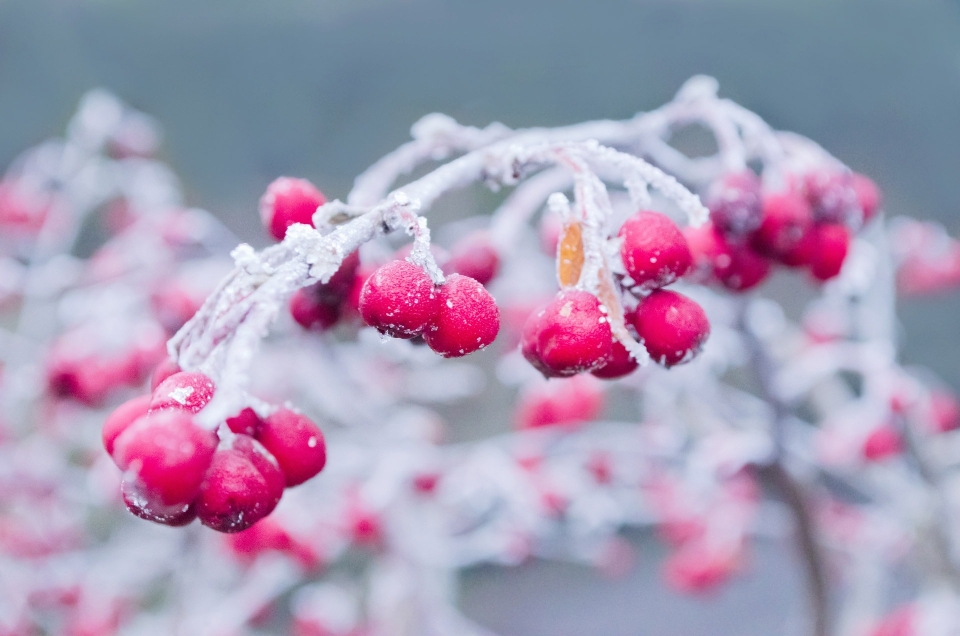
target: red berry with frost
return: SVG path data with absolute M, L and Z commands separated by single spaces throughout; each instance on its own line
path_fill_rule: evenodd
M 642 342 L 653 360 L 665 366 L 669 367 L 690 361 L 698 354 L 710 334 L 710 324 L 702 307 L 695 301 L 679 293 L 667 290 L 656 290 L 640 301 L 638 306 L 634 324 Z
M 258 430 L 262 420 L 252 408 L 247 407 L 234 416 L 226 419 L 226 424 L 233 433 L 254 436 Z
M 851 239 L 850 232 L 846 226 L 835 224 L 825 224 L 816 226 L 814 233 L 814 250 L 810 262 L 811 272 L 816 279 L 824 281 L 834 278 L 839 274 L 848 252 Z
M 260 201 L 260 215 L 266 229 L 278 242 L 283 240 L 289 227 L 296 223 L 300 223 L 313 226 L 312 218 L 318 207 L 326 202 L 324 195 L 311 183 L 303 178 L 280 177 L 270 184 Z
M 779 258 L 793 249 L 800 242 L 812 223 L 812 213 L 805 199 L 791 191 L 766 194 L 763 200 L 763 218 L 760 226 L 751 236 L 751 245 L 758 253 L 773 258 Z
M 212 432 L 196 426 L 190 414 L 182 410 L 168 410 L 150 413 L 134 422 L 115 439 L 113 457 L 118 466 L 126 473 L 128 478 L 135 479 L 138 489 L 167 506 L 190 503 L 197 497 L 204 473 L 209 465 L 217 444 L 217 436 Z
M 452 273 L 438 290 L 439 308 L 432 322 L 423 332 L 423 336 L 430 348 L 444 357 L 460 357 L 484 348 L 494 341 L 499 330 L 500 322 L 499 311 L 493 298 L 481 283 L 467 276 Z
M 547 377 L 567 377 L 598 368 L 607 363 L 612 356 L 613 338 L 606 310 L 594 295 L 584 291 L 574 290 L 563 290 L 547 306 L 530 316 L 524 328 L 524 340 L 523 349 L 525 357 Z
M 865 223 L 872 219 L 876 215 L 881 203 L 882 195 L 878 187 L 873 180 L 866 176 L 858 173 L 853 173 L 852 178 L 852 186 L 856 194 L 857 199 L 863 215 L 863 219 Z
M 903 451 L 903 444 L 902 439 L 898 431 L 889 425 L 884 425 L 876 428 L 868 435 L 864 442 L 862 451 L 864 458 L 870 461 L 880 461 L 899 454 Z
M 281 498 L 284 485 L 283 474 L 271 458 L 248 436 L 238 435 L 229 446 L 218 449 L 205 476 L 196 502 L 197 514 L 202 524 L 217 531 L 229 533 L 245 530 L 272 512 Z
M 808 201 L 812 210 L 814 219 L 820 222 L 859 225 L 863 216 L 856 190 L 853 184 L 852 174 L 847 172 L 835 172 L 823 170 L 807 174 L 804 178 L 804 184 Z
M 184 410 L 192 413 L 196 413 L 203 409 L 213 397 L 215 387 L 211 379 L 202 373 L 180 372 L 169 377 L 158 385 L 154 391 L 150 407 L 151 411 L 170 409 Z
M 287 487 L 296 486 L 310 479 L 321 471 L 326 461 L 325 440 L 319 427 L 307 417 L 285 408 L 280 408 L 261 422 L 256 438 L 276 460 L 284 474 Z
M 621 239 L 621 257 L 627 274 L 640 289 L 647 290 L 670 284 L 687 272 L 692 262 L 692 257 L 686 241 L 678 226 L 667 216 L 654 211 L 639 211 L 624 222 L 618 234 Z
M 524 390 L 518 401 L 515 414 L 515 425 L 521 429 L 536 428 L 548 426 L 566 426 L 571 427 L 597 419 L 604 408 L 604 394 L 601 386 L 597 381 L 585 376 L 577 376 L 572 378 L 535 383 Z
M 637 369 L 639 365 L 636 359 L 632 357 L 624 345 L 619 340 L 613 340 L 612 353 L 610 359 L 601 367 L 592 371 L 591 374 L 596 377 L 603 379 L 616 379 L 627 376 Z
M 450 259 L 446 266 L 453 272 L 475 279 L 482 285 L 487 285 L 496 275 L 499 269 L 500 261 L 499 255 L 490 238 L 489 233 L 481 231 L 472 233 L 459 241 L 451 248 Z
M 105 420 L 102 430 L 102 441 L 106 452 L 112 456 L 116 438 L 139 418 L 147 414 L 152 396 L 145 395 L 131 399 L 117 407 Z
M 197 517 L 196 508 L 194 502 L 169 505 L 163 504 L 158 497 L 144 490 L 142 486 L 135 480 L 124 479 L 121 485 L 121 494 L 125 505 L 130 512 L 141 519 L 173 527 L 181 527 L 189 524 Z
M 710 188 L 706 197 L 706 204 L 710 211 L 710 220 L 724 234 L 735 236 L 744 236 L 755 230 L 760 226 L 762 215 L 761 203 L 762 196 L 760 179 L 750 170 L 729 174 L 715 182 Z
M 395 260 L 377 269 L 365 283 L 360 295 L 359 306 L 362 319 L 381 333 L 394 337 L 408 339 L 419 335 L 433 320 L 439 308 L 439 294 L 432 280 L 421 267 L 407 261 Z
M 340 304 L 324 302 L 313 296 L 308 289 L 303 288 L 296 291 L 291 298 L 289 306 L 290 314 L 297 323 L 305 329 L 319 331 L 324 331 L 331 328 L 338 322 L 341 313 Z
M 168 358 L 158 364 L 151 377 L 151 391 L 153 391 L 165 380 L 171 376 L 182 371 L 177 362 L 170 358 Z

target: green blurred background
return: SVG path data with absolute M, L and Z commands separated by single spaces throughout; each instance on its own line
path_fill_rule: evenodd
M 954 236 L 960 235 L 960 8 L 958 0 L 472 0 L 89 0 L 0 0 L 0 166 L 28 145 L 60 132 L 82 93 L 100 85 L 158 118 L 165 130 L 164 155 L 184 179 L 190 203 L 216 212 L 245 239 L 264 244 L 255 211 L 263 187 L 279 173 L 310 177 L 330 196 L 344 198 L 356 173 L 408 138 L 409 125 L 427 112 L 443 111 L 466 123 L 482 125 L 496 119 L 512 126 L 565 124 L 592 118 L 623 118 L 666 102 L 688 76 L 702 72 L 718 77 L 723 93 L 764 116 L 772 125 L 810 136 L 857 170 L 873 176 L 885 190 L 888 213 L 942 221 Z M 655 589 L 642 595 L 628 591 L 651 581 L 609 588 L 590 574 L 544 576 L 535 569 L 471 579 L 465 602 L 494 627 L 521 634 L 675 634 L 709 619 L 715 634 L 761 634 L 779 624 L 797 586 L 779 558 L 760 551 L 751 577 L 726 592 L 725 613 L 675 601 Z M 907 303 L 901 309 L 906 360 L 930 366 L 960 390 L 960 293 Z M 742 616 L 758 603 L 764 608 L 746 632 Z M 637 631 L 636 614 L 649 612 L 646 631 Z M 523 609 L 534 597 L 554 600 Z M 597 612 L 603 601 L 612 611 Z

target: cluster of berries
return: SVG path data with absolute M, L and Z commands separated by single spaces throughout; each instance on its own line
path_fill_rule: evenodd
M 856 173 L 817 171 L 792 180 L 783 191 L 764 191 L 759 178 L 752 171 L 727 174 L 713 184 L 706 195 L 706 202 L 710 210 L 710 222 L 698 228 L 687 228 L 684 233 L 694 256 L 696 274 L 702 282 L 716 281 L 728 289 L 740 292 L 756 287 L 768 277 L 774 263 L 793 268 L 806 268 L 816 280 L 825 281 L 838 275 L 846 258 L 852 234 L 875 216 L 880 204 L 880 192 L 869 178 Z
M 499 329 L 499 315 L 495 302 L 483 286 L 489 283 L 499 271 L 499 255 L 485 232 L 474 232 L 455 244 L 449 252 L 437 247 L 431 248 L 435 259 L 448 278 L 442 285 L 434 285 L 422 268 L 404 260 L 410 254 L 410 245 L 398 251 L 395 260 L 375 270 L 362 267 L 358 253 L 349 254 L 330 280 L 298 290 L 291 299 L 290 312 L 295 321 L 307 329 L 322 331 L 335 326 L 346 313 L 359 314 L 365 322 L 386 335 L 406 339 L 422 338 L 435 351 L 446 357 L 459 357 L 485 347 L 495 339 Z M 313 226 L 312 216 L 327 199 L 307 180 L 282 177 L 270 184 L 261 200 L 260 211 L 265 227 L 276 240 L 282 240 L 290 226 L 298 222 Z
M 279 408 L 263 419 L 251 407 L 230 418 L 216 431 L 201 428 L 192 417 L 208 404 L 216 391 L 213 382 L 204 374 L 182 372 L 171 359 L 160 365 L 154 374 L 152 394 L 134 398 L 119 406 L 105 421 L 102 434 L 104 448 L 124 474 L 121 488 L 125 504 L 132 513 L 144 519 L 171 526 L 183 526 L 198 518 L 202 524 L 221 532 L 237 532 L 250 527 L 273 511 L 286 488 L 298 485 L 318 474 L 326 462 L 325 440 L 319 427 L 309 419 L 287 408 Z
M 620 253 L 626 275 L 619 281 L 623 289 L 640 298 L 636 308 L 625 316 L 627 327 L 644 346 L 653 359 L 668 367 L 691 360 L 699 351 L 709 335 L 710 326 L 702 307 L 687 296 L 664 288 L 677 280 L 687 272 L 692 262 L 691 252 L 679 227 L 665 215 L 651 211 L 640 211 L 628 218 L 619 229 Z M 620 378 L 634 371 L 639 365 L 623 344 L 613 338 L 607 307 L 592 293 L 575 289 L 564 289 L 549 303 L 528 318 L 521 338 L 521 350 L 526 359 L 546 377 L 569 377 L 586 371 L 602 379 Z

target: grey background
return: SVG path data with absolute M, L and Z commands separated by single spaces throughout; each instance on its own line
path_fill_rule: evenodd
M 888 212 L 943 221 L 954 236 L 960 233 L 960 4 L 955 0 L 513 0 L 207 0 L 0 0 L 0 166 L 28 145 L 59 132 L 84 90 L 104 85 L 158 118 L 165 128 L 164 154 L 184 179 L 190 203 L 215 211 L 244 238 L 263 245 L 254 205 L 267 183 L 281 172 L 312 178 L 330 197 L 344 197 L 356 173 L 407 138 L 410 124 L 428 111 L 441 111 L 478 126 L 498 119 L 512 126 L 564 124 L 591 118 L 623 118 L 664 103 L 691 74 L 708 73 L 719 78 L 724 93 L 761 114 L 775 126 L 811 136 L 856 169 L 874 177 L 885 189 Z M 759 548 L 749 577 L 707 604 L 683 601 L 654 586 L 656 547 L 628 579 L 613 584 L 572 566 L 537 565 L 508 571 L 485 568 L 468 579 L 464 603 L 470 612 L 507 634 L 681 634 L 708 623 L 711 635 L 769 634 L 798 601 L 793 569 L 766 546 Z M 905 359 L 931 367 L 959 389 L 960 293 L 911 302 L 902 307 Z

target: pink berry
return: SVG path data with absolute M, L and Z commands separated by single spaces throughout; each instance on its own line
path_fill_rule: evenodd
M 177 362 L 170 358 L 168 358 L 159 363 L 155 369 L 151 378 L 151 391 L 155 391 L 158 386 L 165 380 L 171 376 L 182 371 Z
M 900 435 L 891 425 L 883 425 L 874 429 L 865 439 L 862 451 L 864 458 L 870 461 L 880 461 L 899 454 L 903 451 L 903 443 Z
M 124 479 L 121 485 L 121 492 L 124 503 L 129 511 L 136 516 L 142 519 L 173 527 L 179 527 L 187 525 L 197 517 L 196 508 L 194 502 L 171 505 L 163 505 L 155 495 L 145 492 L 136 480 Z
M 616 379 L 627 376 L 637 369 L 640 364 L 630 354 L 624 345 L 619 340 L 613 340 L 611 359 L 600 368 L 590 371 L 593 376 L 603 379 Z
M 226 423 L 230 430 L 237 434 L 247 435 L 253 437 L 256 433 L 262 421 L 255 411 L 248 406 L 235 416 L 226 419 Z
M 137 488 L 154 497 L 163 505 L 170 506 L 191 503 L 198 494 L 203 475 L 209 465 L 217 444 L 217 436 L 211 431 L 205 430 L 195 425 L 190 414 L 181 410 L 167 410 L 151 413 L 137 420 L 115 439 L 113 457 L 118 466 L 136 480 Z
M 812 222 L 812 214 L 806 201 L 798 195 L 791 192 L 766 194 L 763 200 L 763 217 L 761 225 L 752 236 L 751 246 L 760 254 L 773 258 L 779 258 L 794 248 L 802 239 Z
M 762 196 L 760 179 L 751 171 L 748 170 L 729 174 L 715 182 L 710 188 L 706 197 L 706 204 L 710 211 L 710 217 L 715 227 L 725 234 L 735 236 L 744 236 L 757 229 L 760 225 L 762 216 L 761 202 Z
M 929 418 L 932 429 L 938 433 L 942 433 L 952 431 L 960 428 L 960 402 L 953 394 L 943 391 L 935 391 L 930 395 L 929 414 Z
M 154 391 L 150 407 L 151 411 L 170 409 L 184 410 L 195 414 L 204 408 L 213 397 L 215 388 L 211 379 L 202 373 L 180 372 L 169 377 L 158 385 Z
M 264 226 L 277 241 L 283 240 L 289 227 L 297 222 L 313 226 L 312 218 L 318 207 L 326 202 L 324 195 L 308 180 L 281 176 L 269 185 L 260 202 L 260 213 Z
M 487 285 L 496 275 L 499 269 L 500 263 L 499 255 L 487 232 L 480 231 L 472 233 L 459 241 L 452 247 L 447 267 L 454 272 L 474 279 L 482 285 Z
M 307 417 L 285 408 L 281 408 L 261 422 L 256 438 L 276 460 L 284 474 L 287 487 L 292 487 L 307 481 L 321 471 L 326 461 L 325 440 L 319 427 Z
M 360 295 L 359 306 L 362 318 L 369 325 L 374 327 L 381 333 L 394 337 L 408 339 L 419 335 L 433 320 L 439 308 L 439 295 L 432 280 L 421 267 L 407 261 L 395 260 L 377 269 L 364 285 Z
M 117 407 L 105 420 L 102 431 L 102 439 L 104 447 L 107 453 L 112 456 L 116 438 L 132 424 L 141 417 L 147 414 L 152 396 L 145 395 L 131 399 Z
M 284 486 L 284 478 L 280 469 L 250 437 L 239 434 L 232 442 L 231 446 L 218 449 L 204 478 L 196 504 L 198 516 L 202 524 L 217 531 L 229 533 L 245 530 L 272 512 L 281 498 Z
M 571 427 L 594 420 L 600 415 L 604 406 L 604 393 L 597 381 L 585 376 L 577 376 L 571 378 L 537 383 L 523 391 L 517 404 L 515 418 L 516 426 L 521 429 L 536 428 L 555 425 Z
M 701 306 L 691 299 L 679 293 L 667 290 L 656 290 L 639 303 L 634 324 L 642 342 L 653 360 L 668 367 L 687 362 L 693 359 L 699 352 L 710 333 L 710 326 L 706 315 Z
M 816 226 L 814 242 L 815 248 L 810 263 L 811 272 L 816 279 L 824 281 L 834 278 L 840 273 L 848 251 L 851 238 L 850 232 L 845 226 L 836 224 L 825 224 Z
M 867 176 L 857 173 L 853 173 L 852 178 L 852 186 L 856 194 L 858 202 L 863 214 L 863 220 L 865 223 L 872 219 L 876 214 L 881 204 L 882 195 L 877 185 Z
M 670 284 L 686 273 L 692 262 L 692 257 L 686 241 L 680 230 L 670 218 L 657 212 L 649 211 L 639 211 L 624 222 L 618 233 L 621 239 L 621 255 L 627 274 L 640 289 L 647 290 Z
M 613 338 L 605 308 L 595 296 L 585 291 L 573 290 L 563 290 L 543 309 L 529 317 L 524 329 L 523 351 L 526 358 L 547 377 L 566 377 L 593 370 L 606 364 L 612 356 Z
M 444 357 L 460 357 L 486 347 L 494 341 L 499 330 L 500 322 L 499 310 L 493 298 L 482 284 L 470 277 L 452 273 L 438 290 L 439 308 L 433 322 L 423 331 L 423 336 L 430 348 Z
M 294 320 L 305 329 L 320 331 L 324 331 L 331 328 L 338 322 L 341 312 L 340 305 L 321 301 L 310 293 L 309 288 L 304 288 L 296 291 L 291 298 L 289 306 L 290 313 Z
M 701 593 L 710 591 L 728 580 L 737 569 L 739 562 L 738 551 L 724 546 L 712 546 L 706 541 L 693 541 L 685 544 L 673 553 L 664 563 L 664 572 L 667 582 L 674 588 L 680 591 L 690 593 Z

